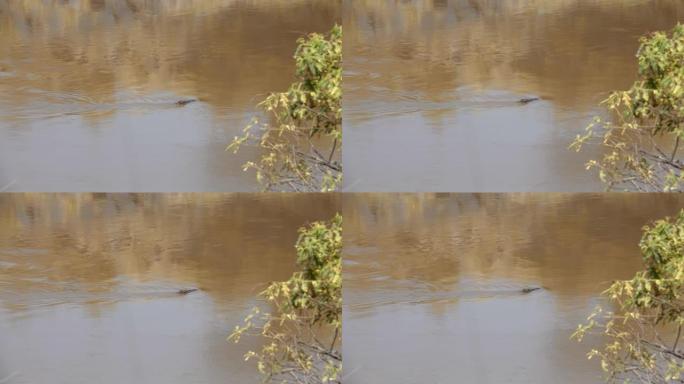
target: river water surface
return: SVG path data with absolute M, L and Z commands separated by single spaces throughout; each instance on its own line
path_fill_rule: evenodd
M 433 195 L 369 194 L 344 197 L 344 329 L 345 383 L 411 384 L 420 383 L 601 383 L 601 372 L 598 361 L 587 361 L 585 354 L 601 340 L 587 338 L 582 344 L 569 340 L 571 334 L 601 300 L 599 295 L 615 279 L 631 278 L 642 267 L 638 245 L 642 226 L 653 220 L 677 214 L 684 206 L 684 198 L 670 195 L 579 194 Z M 525 287 L 544 287 L 531 293 L 520 292 Z
M 346 0 L 344 4 L 344 160 L 346 189 L 356 191 L 455 191 L 459 192 L 556 191 L 594 191 L 602 189 L 597 177 L 583 168 L 586 161 L 599 155 L 597 147 L 589 148 L 580 154 L 568 151 L 568 145 L 602 109 L 596 106 L 613 90 L 625 89 L 633 82 L 636 74 L 635 56 L 639 36 L 656 30 L 669 29 L 684 18 L 684 2 L 677 0 L 390 0 Z M 524 105 L 516 100 L 538 96 L 541 100 Z
M 255 105 L 270 92 L 286 89 L 293 77 L 296 39 L 308 33 L 328 31 L 339 20 L 339 3 L 331 0 L 44 0 L 0 1 L 0 191 L 249 191 L 257 189 L 254 174 L 242 172 L 241 165 L 257 156 L 254 152 L 244 151 L 237 155 L 223 151 L 232 138 L 239 134 L 255 112 Z M 199 99 L 194 103 L 179 107 L 174 103 L 182 99 Z
M 299 227 L 315 220 L 329 220 L 338 209 L 334 195 L 183 195 L 95 195 L 5 194 L 0 197 L 0 382 L 7 384 L 53 383 L 57 384 L 126 383 L 259 383 L 254 362 L 243 362 L 243 354 L 258 341 L 246 338 L 238 345 L 225 340 L 228 335 L 258 302 L 255 297 L 270 281 L 287 279 L 295 268 L 294 245 Z M 201 291 L 179 296 L 177 289 L 196 287 Z

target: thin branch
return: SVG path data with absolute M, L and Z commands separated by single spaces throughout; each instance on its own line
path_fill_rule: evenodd
M 675 145 L 671 155 L 670 161 L 671 163 L 674 161 L 680 142 L 680 138 L 678 135 L 675 142 Z
M 328 159 L 328 163 L 332 163 L 332 159 L 334 154 L 335 153 L 338 142 L 337 137 L 335 140 L 334 138 L 332 150 L 330 152 Z
M 677 335 L 673 346 L 672 349 L 672 350 L 676 352 L 677 350 L 677 346 L 681 335 L 682 327 L 681 323 L 678 327 Z

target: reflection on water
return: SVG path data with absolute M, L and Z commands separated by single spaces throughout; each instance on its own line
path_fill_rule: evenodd
M 254 105 L 270 92 L 285 89 L 292 79 L 294 64 L 292 58 L 297 38 L 309 32 L 326 31 L 338 20 L 338 2 L 326 0 L 125 0 L 19 0 L 0 2 L 0 190 L 45 191 L 241 191 L 257 189 L 253 174 L 242 173 L 241 164 L 257 155 L 247 151 L 237 156 L 223 151 L 231 139 L 238 134 L 254 113 Z M 196 103 L 179 106 L 174 103 L 182 99 L 199 99 Z
M 419 0 L 397 1 L 375 0 L 349 0 L 344 3 L 345 51 L 345 148 L 344 157 L 347 187 L 359 191 L 592 191 L 602 189 L 595 176 L 585 171 L 583 165 L 598 149 L 578 155 L 567 150 L 569 143 L 602 109 L 595 107 L 612 90 L 625 88 L 634 80 L 636 68 L 634 57 L 640 36 L 651 31 L 670 28 L 684 16 L 684 3 L 678 0 L 603 0 L 595 1 L 565 0 Z M 542 100 L 523 105 L 516 100 L 535 96 Z
M 185 383 L 258 382 L 253 364 L 243 362 L 242 356 L 251 345 L 227 343 L 226 337 L 256 303 L 256 294 L 270 282 L 287 278 L 294 269 L 297 228 L 314 220 L 328 220 L 338 209 L 333 195 L 185 195 L 98 195 L 4 194 L 0 199 L 0 381 L 10 384 L 29 383 Z M 201 291 L 179 296 L 177 290 L 197 286 Z
M 606 194 L 474 194 L 400 195 L 373 194 L 345 196 L 344 315 L 345 383 L 450 383 L 454 381 L 472 383 L 583 383 L 600 382 L 600 369 L 595 361 L 587 361 L 585 355 L 592 343 L 577 344 L 568 337 L 599 301 L 600 294 L 613 280 L 631 277 L 641 266 L 638 244 L 642 226 L 652 220 L 675 214 L 684 206 L 684 198 L 678 196 Z M 525 287 L 544 287 L 531 293 L 521 292 Z

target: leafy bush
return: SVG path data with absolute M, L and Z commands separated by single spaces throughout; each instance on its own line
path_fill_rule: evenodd
M 271 118 L 270 123 L 264 123 L 255 118 L 243 131 L 243 135 L 235 138 L 227 148 L 237 152 L 242 145 L 249 143 L 260 148 L 262 153 L 258 161 L 250 161 L 243 165 L 244 170 L 255 170 L 257 179 L 266 190 L 317 191 L 331 191 L 337 189 L 342 177 L 342 167 L 340 163 L 342 114 L 341 102 L 342 46 L 342 28 L 336 25 L 327 36 L 316 33 L 311 34 L 306 38 L 300 38 L 294 57 L 296 65 L 296 80 L 286 92 L 273 93 L 258 105 Z M 330 149 L 323 154 L 323 147 Z
M 608 311 L 599 306 L 588 319 L 587 323 L 579 326 L 573 337 L 580 341 L 587 333 L 597 331 L 608 340 L 602 349 L 590 350 L 589 358 L 598 357 L 609 382 L 628 382 L 661 383 L 684 382 L 684 352 L 679 348 L 684 317 L 684 215 L 684 210 L 675 218 L 658 221 L 650 226 L 645 227 L 640 246 L 646 270 L 637 273 L 631 280 L 614 282 L 604 293 L 615 307 L 615 311 Z
M 245 319 L 243 325 L 236 327 L 229 339 L 237 343 L 244 334 L 262 337 L 264 341 L 261 350 L 248 352 L 244 358 L 258 360 L 257 367 L 266 382 L 293 383 L 339 383 L 342 359 L 340 351 L 342 302 L 341 285 L 341 275 L 342 217 L 338 215 L 328 223 L 317 222 L 300 230 L 300 235 L 295 247 L 297 252 L 297 262 L 301 270 L 294 273 L 288 281 L 270 283 L 268 288 L 260 294 L 274 309 L 272 313 L 264 312 L 256 306 Z
M 601 180 L 611 189 L 647 191 L 681 191 L 684 178 L 682 171 L 684 164 L 679 156 L 680 142 L 684 137 L 684 26 L 677 25 L 670 36 L 663 32 L 657 32 L 641 39 L 641 45 L 637 53 L 638 67 L 638 78 L 629 90 L 614 92 L 603 102 L 614 117 L 610 121 L 605 121 L 597 117 L 587 129 L 586 135 L 578 135 L 571 147 L 579 152 L 585 143 L 593 138 L 600 139 L 605 152 L 600 160 L 592 160 L 587 163 L 587 169 L 597 168 Z

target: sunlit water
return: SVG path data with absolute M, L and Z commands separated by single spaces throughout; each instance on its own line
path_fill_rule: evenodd
M 595 145 L 578 154 L 568 150 L 569 143 L 597 116 L 605 112 L 598 105 L 610 91 L 627 88 L 635 79 L 638 38 L 645 33 L 671 28 L 684 17 L 684 2 L 677 0 L 652 1 L 648 0 L 419 0 L 397 1 L 375 0 L 349 0 L 344 2 L 344 155 L 346 189 L 354 191 L 456 191 L 462 192 L 551 191 L 595 191 L 603 189 L 596 175 L 585 171 L 584 164 L 601 153 Z M 518 99 L 538 96 L 539 101 L 521 105 Z
M 599 362 L 586 360 L 586 353 L 602 340 L 590 337 L 582 345 L 568 338 L 601 300 L 600 294 L 613 280 L 629 278 L 642 267 L 638 246 L 642 226 L 653 220 L 677 214 L 684 206 L 684 197 L 659 195 L 523 194 L 490 195 L 403 195 L 369 194 L 344 197 L 344 329 L 345 383 L 546 383 L 601 383 Z M 526 286 L 543 288 L 529 293 L 521 292 Z
M 152 0 L 93 0 L 44 0 L 0 1 L 0 191 L 249 191 L 258 189 L 254 174 L 242 172 L 241 164 L 258 156 L 254 151 L 246 150 L 237 155 L 224 151 L 232 138 L 239 134 L 255 113 L 255 105 L 270 92 L 285 90 L 293 78 L 296 39 L 308 33 L 328 31 L 339 19 L 339 5 L 336 1 L 318 0 Z M 200 101 L 180 106 L 176 101 L 195 98 Z
M 315 220 L 328 220 L 337 210 L 336 198 L 330 195 L 91 195 L 5 194 L 0 197 L 0 381 L 4 384 L 58 383 L 62 384 L 93 383 L 259 383 L 254 362 L 244 362 L 243 353 L 259 345 L 257 340 L 246 338 L 239 346 L 225 340 L 228 335 L 257 302 L 257 294 L 271 281 L 286 279 L 296 267 L 294 245 L 299 227 Z M 178 294 L 177 290 L 194 287 L 201 290 L 185 295 Z

